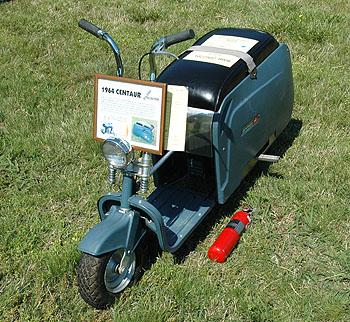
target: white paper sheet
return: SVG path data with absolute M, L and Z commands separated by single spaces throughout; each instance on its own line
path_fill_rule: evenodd
M 204 42 L 201 46 L 206 46 L 241 51 L 247 53 L 258 41 L 258 40 L 247 38 L 234 36 L 220 35 L 213 35 Z M 233 55 L 224 54 L 218 53 L 202 52 L 198 51 L 192 51 L 183 59 L 209 63 L 221 65 L 226 67 L 230 67 L 234 65 L 239 59 L 239 58 Z
M 258 43 L 258 40 L 247 38 L 235 36 L 217 35 L 213 35 L 205 41 L 202 45 L 204 46 L 208 46 L 227 49 L 232 50 L 236 50 L 241 51 L 247 53 L 254 45 Z
M 170 115 L 166 115 L 166 120 L 164 137 L 165 149 L 173 151 L 185 151 L 186 127 L 187 116 L 188 96 L 188 90 L 185 86 L 168 85 L 167 89 L 169 98 L 171 94 L 171 99 L 167 100 L 167 110 L 166 114 L 170 112 Z

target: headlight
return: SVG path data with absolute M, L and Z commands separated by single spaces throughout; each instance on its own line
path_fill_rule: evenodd
M 124 169 L 133 159 L 133 150 L 129 142 L 121 138 L 109 138 L 105 140 L 102 146 L 102 151 L 105 158 L 112 166 L 118 169 Z

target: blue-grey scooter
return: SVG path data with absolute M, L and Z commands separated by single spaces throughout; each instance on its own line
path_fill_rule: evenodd
M 101 221 L 89 231 L 79 245 L 82 255 L 77 272 L 79 291 L 84 300 L 95 308 L 105 308 L 113 304 L 115 297 L 140 277 L 143 263 L 148 260 L 148 236 L 154 236 L 162 250 L 175 253 L 216 204 L 223 204 L 233 193 L 258 160 L 275 161 L 279 158 L 264 154 L 288 123 L 291 117 L 293 102 L 293 86 L 290 55 L 287 45 L 278 43 L 270 34 L 250 29 L 225 28 L 213 30 L 196 41 L 194 45 L 178 57 L 166 51 L 169 46 L 195 37 L 191 30 L 158 39 L 152 46 L 149 54 L 150 80 L 170 84 L 186 86 L 189 91 L 185 153 L 168 151 L 161 157 L 145 152 L 136 161 L 131 144 L 122 138 L 112 137 L 104 141 L 102 148 L 103 155 L 108 162 L 109 182 L 114 185 L 117 170 L 122 172 L 122 192 L 111 192 L 101 197 L 98 202 L 98 210 Z M 116 59 L 118 76 L 123 76 L 123 66 L 119 48 L 111 36 L 100 28 L 84 20 L 80 20 L 79 26 L 95 36 L 109 42 Z M 157 76 L 155 59 L 156 55 L 167 55 L 176 59 Z M 248 52 L 221 45 L 222 40 L 234 43 L 248 38 L 252 46 Z M 152 174 L 156 188 L 148 197 L 141 196 L 147 193 Z

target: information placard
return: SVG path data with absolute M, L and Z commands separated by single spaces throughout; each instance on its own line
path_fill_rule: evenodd
M 94 125 L 94 139 L 99 141 L 104 140 L 110 137 L 117 136 L 124 138 L 129 141 L 136 150 L 140 150 L 162 155 L 163 149 L 164 119 L 166 96 L 166 84 L 156 82 L 144 81 L 112 76 L 97 74 L 95 78 L 95 102 Z

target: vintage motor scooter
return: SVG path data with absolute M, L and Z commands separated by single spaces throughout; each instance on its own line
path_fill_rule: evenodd
M 216 204 L 223 204 L 233 193 L 258 160 L 275 162 L 279 157 L 264 154 L 288 123 L 291 117 L 293 102 L 293 85 L 290 53 L 287 45 L 279 43 L 268 33 L 250 29 L 224 28 L 211 31 L 202 37 L 178 57 L 165 50 L 171 45 L 194 38 L 194 32 L 190 30 L 158 39 L 148 51 L 150 67 L 150 80 L 167 84 L 187 86 L 189 92 L 188 103 L 185 152 L 166 151 L 161 157 L 144 151 L 139 159 L 135 160 L 132 146 L 124 138 L 110 137 L 102 143 L 102 152 L 108 163 L 109 174 L 108 179 L 111 184 L 115 183 L 116 170 L 122 171 L 122 191 L 106 193 L 98 200 L 99 223 L 90 230 L 78 246 L 82 254 L 77 271 L 77 277 L 80 294 L 87 303 L 98 309 L 105 308 L 113 304 L 115 297 L 141 276 L 143 263 L 147 261 L 149 250 L 148 236 L 154 236 L 163 251 L 175 253 Z M 123 67 L 119 47 L 107 32 L 85 20 L 80 20 L 79 26 L 96 37 L 106 41 L 111 47 L 116 59 L 118 76 L 123 76 Z M 175 58 L 157 77 L 155 59 L 159 55 L 166 55 Z M 150 178 L 153 174 L 155 190 L 146 197 Z M 138 124 L 139 129 L 135 129 L 139 134 L 144 124 Z M 152 128 L 145 126 L 146 130 L 151 133 Z

